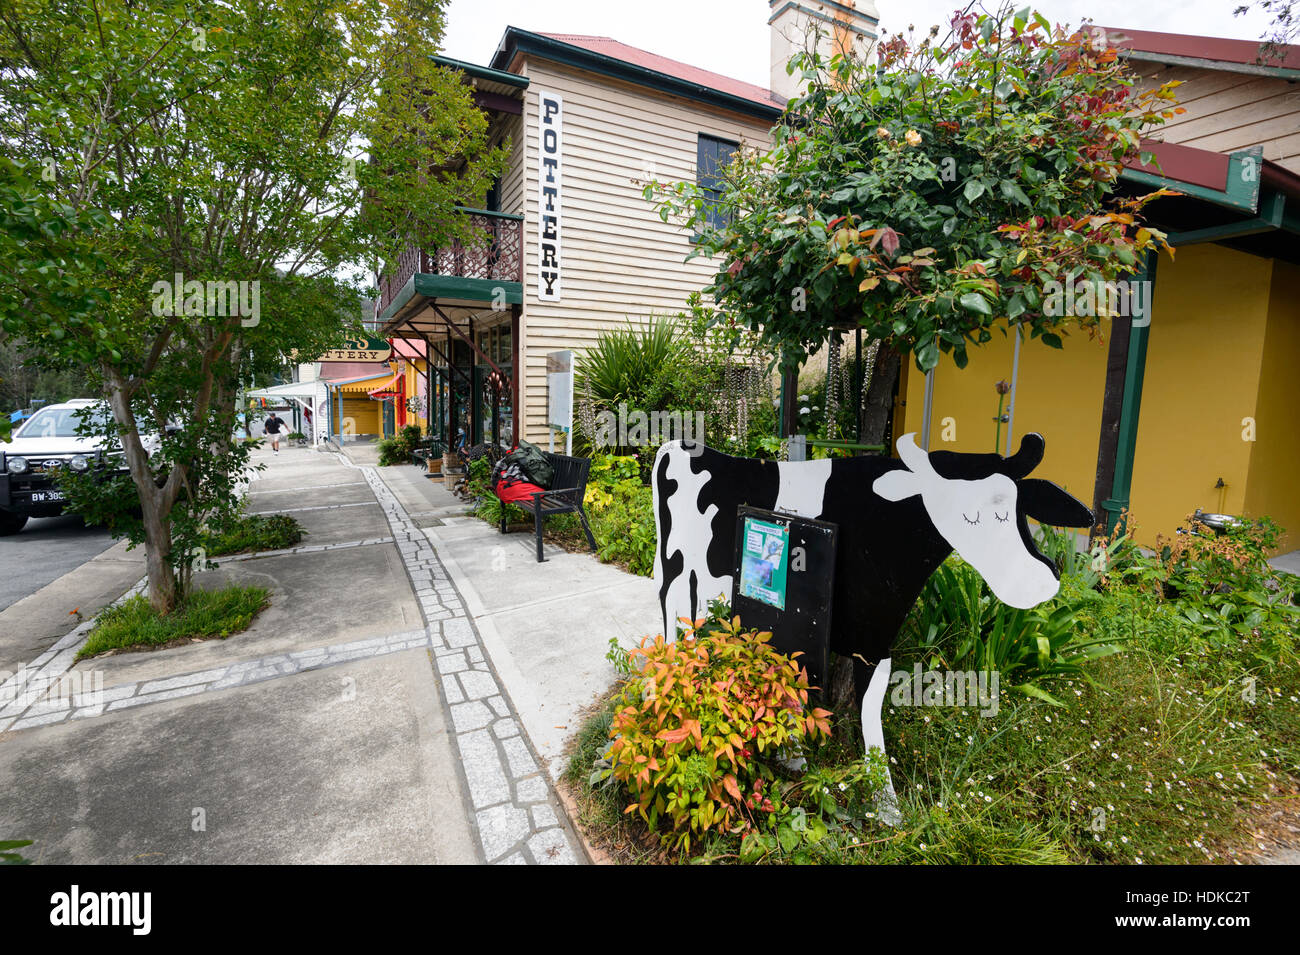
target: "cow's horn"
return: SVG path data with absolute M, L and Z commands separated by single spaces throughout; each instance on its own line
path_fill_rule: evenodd
M 921 449 L 915 444 L 915 432 L 905 434 L 898 439 L 896 445 L 900 458 L 913 473 L 920 475 L 931 475 L 935 473 L 930 461 L 928 452 Z
M 1020 447 L 1015 454 L 1005 459 L 1004 472 L 1010 477 L 1017 480 L 1025 477 L 1033 471 L 1041 461 L 1044 455 L 1045 443 L 1043 437 L 1036 433 L 1028 433 L 1023 436 Z

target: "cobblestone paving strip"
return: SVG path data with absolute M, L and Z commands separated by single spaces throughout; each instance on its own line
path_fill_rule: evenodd
M 295 513 L 313 511 L 331 510 L 356 507 L 369 507 L 376 506 L 377 502 L 373 501 L 358 502 L 287 508 L 274 508 L 264 511 L 250 511 L 250 513 L 262 515 Z
M 248 491 L 248 496 L 252 497 L 265 495 L 295 492 L 299 493 L 315 491 L 332 488 L 361 486 L 367 482 L 361 481 L 359 482 L 349 482 L 302 487 Z
M 6 732 L 45 691 L 74 666 L 77 654 L 95 623 L 94 617 L 84 621 L 57 641 L 32 661 L 0 683 L 0 733 Z M 109 606 L 117 606 L 142 591 L 147 583 L 147 577 L 143 577 Z
M 580 857 L 576 841 L 555 810 L 557 800 L 498 678 L 487 661 L 480 637 L 430 540 L 407 513 L 373 467 L 359 467 L 385 513 L 427 623 L 434 660 L 460 755 L 484 855 L 488 862 L 499 864 L 576 864 Z
M 127 708 L 247 685 L 294 674 L 416 648 L 429 648 L 429 638 L 426 630 L 412 630 L 393 635 L 278 654 L 181 675 L 114 686 L 108 689 L 85 689 L 84 683 L 77 686 L 78 692 L 69 692 L 60 688 L 57 674 L 50 683 L 29 681 L 40 692 L 28 692 L 22 714 L 6 728 L 14 731 L 73 720 L 95 717 Z
M 304 545 L 291 548 L 235 554 L 210 559 L 218 565 L 228 563 L 272 557 L 329 551 L 381 544 L 391 544 L 395 542 L 394 537 L 380 537 L 359 540 L 318 545 Z

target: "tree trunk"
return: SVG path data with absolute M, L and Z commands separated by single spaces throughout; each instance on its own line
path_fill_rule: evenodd
M 870 382 L 863 407 L 859 442 L 866 444 L 889 444 L 887 432 L 893 408 L 900 367 L 900 354 L 886 343 L 881 342 L 878 347 Z
M 117 369 L 105 368 L 104 373 L 110 407 L 121 432 L 120 439 L 128 470 L 136 487 L 141 507 L 146 550 L 146 562 L 150 603 L 158 614 L 168 613 L 176 607 L 178 593 L 176 577 L 170 561 L 172 546 L 170 518 L 170 503 L 167 492 L 156 485 L 131 407 L 127 383 Z
M 170 519 L 162 514 L 155 495 L 147 502 L 142 501 L 146 542 L 146 562 L 149 590 L 149 599 L 152 607 L 159 615 L 169 613 L 177 604 L 179 591 L 175 571 L 169 559 L 172 545 Z

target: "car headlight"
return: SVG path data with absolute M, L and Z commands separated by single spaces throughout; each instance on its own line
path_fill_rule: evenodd
M 87 457 L 79 454 L 72 457 L 69 462 L 69 466 L 73 471 L 82 472 L 86 471 L 90 468 L 90 463 Z
M 27 472 L 29 468 L 27 460 L 23 457 L 19 456 L 11 456 L 6 459 L 7 467 L 10 473 L 18 474 L 22 474 Z

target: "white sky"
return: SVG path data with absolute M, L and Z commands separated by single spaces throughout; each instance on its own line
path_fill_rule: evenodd
M 671 58 L 765 87 L 768 83 L 769 37 L 767 0 L 512 0 L 450 0 L 444 55 L 487 65 L 508 25 L 538 32 L 602 35 Z M 1033 6 L 1053 21 L 1076 25 L 1085 17 L 1106 26 L 1257 40 L 1263 36 L 1269 19 L 1253 10 L 1245 17 L 1233 17 L 1232 11 L 1241 0 L 1043 0 Z M 876 0 L 883 28 L 895 33 L 914 23 L 919 32 L 938 22 L 945 26 L 954 9 L 965 5 L 958 0 Z

